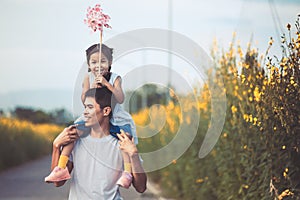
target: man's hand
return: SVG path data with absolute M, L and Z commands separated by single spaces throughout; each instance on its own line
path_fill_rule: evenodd
M 71 125 L 63 130 L 55 139 L 53 143 L 53 144 L 56 148 L 60 148 L 61 146 L 66 145 L 77 140 L 79 136 L 78 136 L 76 127 L 75 125 Z

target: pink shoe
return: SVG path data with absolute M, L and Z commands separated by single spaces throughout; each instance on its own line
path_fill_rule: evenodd
M 45 182 L 49 183 L 56 182 L 64 180 L 67 180 L 71 178 L 71 177 L 67 168 L 67 166 L 65 169 L 59 168 L 61 167 L 56 166 L 50 174 L 50 175 L 45 178 Z
M 130 186 L 132 181 L 132 177 L 131 173 L 125 172 L 125 170 L 122 174 L 122 175 L 117 182 L 117 185 L 121 185 L 119 186 L 126 188 L 127 190 Z

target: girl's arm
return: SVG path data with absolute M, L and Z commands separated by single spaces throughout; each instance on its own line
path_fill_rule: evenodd
M 122 104 L 124 101 L 124 92 L 123 92 L 121 83 L 122 81 L 120 76 L 118 76 L 114 82 L 114 84 L 112 85 L 106 80 L 104 76 L 100 75 L 95 78 L 95 82 L 96 84 L 98 83 L 102 84 L 102 85 L 107 87 L 113 94 L 117 102 L 117 103 Z
M 134 139 L 133 137 L 130 141 L 129 136 L 125 134 L 124 131 L 121 131 L 121 134 L 117 134 L 117 135 L 119 139 L 120 148 L 123 152 L 128 153 L 128 154 L 130 158 L 132 170 L 133 180 L 133 185 L 135 188 L 137 192 L 142 193 L 146 190 L 147 177 L 142 166 L 136 145 L 134 143 Z
M 120 76 L 118 76 L 114 82 L 114 84 L 112 85 L 104 78 L 105 77 L 101 75 L 97 77 L 96 77 L 95 81 L 97 82 L 95 83 L 100 83 L 108 88 L 113 94 L 117 102 L 117 103 L 122 104 L 124 101 L 124 93 L 122 89 L 121 83 L 122 81 Z
M 113 94 L 114 95 L 117 102 L 117 103 L 122 104 L 124 101 L 124 93 L 122 89 L 122 80 L 120 76 L 118 76 L 115 81 L 113 85 L 113 86 L 109 83 L 106 85 L 107 87 Z
M 82 90 L 81 99 L 84 104 L 85 98 L 85 93 L 90 89 L 89 76 L 90 75 L 86 74 L 83 81 L 82 86 Z

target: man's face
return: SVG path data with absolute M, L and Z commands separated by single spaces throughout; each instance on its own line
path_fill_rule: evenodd
M 91 97 L 86 97 L 84 104 L 85 108 L 84 112 L 85 122 L 85 126 L 90 127 L 97 126 L 103 119 L 103 109 L 101 109 L 99 104 L 95 101 L 95 98 Z

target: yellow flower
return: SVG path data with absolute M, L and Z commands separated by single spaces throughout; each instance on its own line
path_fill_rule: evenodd
M 251 102 L 253 101 L 253 97 L 250 96 L 249 99 L 250 103 Z
M 239 46 L 237 51 L 238 51 L 240 58 L 244 57 L 243 56 L 243 52 L 240 46 Z
M 171 100 L 167 106 L 167 109 L 171 110 L 174 109 L 175 105 L 174 107 L 174 102 L 172 101 Z
M 288 189 L 285 190 L 278 196 L 278 200 L 283 200 L 283 197 L 289 196 L 293 196 L 295 194 L 292 192 Z
M 283 175 L 286 179 L 287 178 L 287 174 L 284 170 Z
M 253 119 L 253 125 L 256 125 L 258 119 L 255 117 Z
M 233 105 L 232 107 L 231 105 L 231 110 L 233 114 L 237 112 L 237 108 Z
M 245 77 L 246 76 L 242 74 L 241 77 L 241 82 L 244 83 L 246 79 Z
M 249 120 L 249 115 L 246 114 L 245 113 L 243 117 L 246 122 L 250 121 Z
M 286 148 L 285 144 L 284 146 L 283 144 L 282 149 L 285 150 Z
M 249 187 L 249 186 L 244 184 L 243 187 L 243 188 L 248 189 Z
M 251 122 L 252 124 L 253 120 L 251 113 L 249 116 L 249 122 Z
M 198 180 L 197 178 L 196 183 L 201 183 L 205 181 L 201 178 L 199 179 Z
M 263 93 L 259 92 L 259 88 L 256 86 L 253 92 L 254 93 L 254 97 L 257 102 L 261 101 L 260 100 L 261 94 Z

